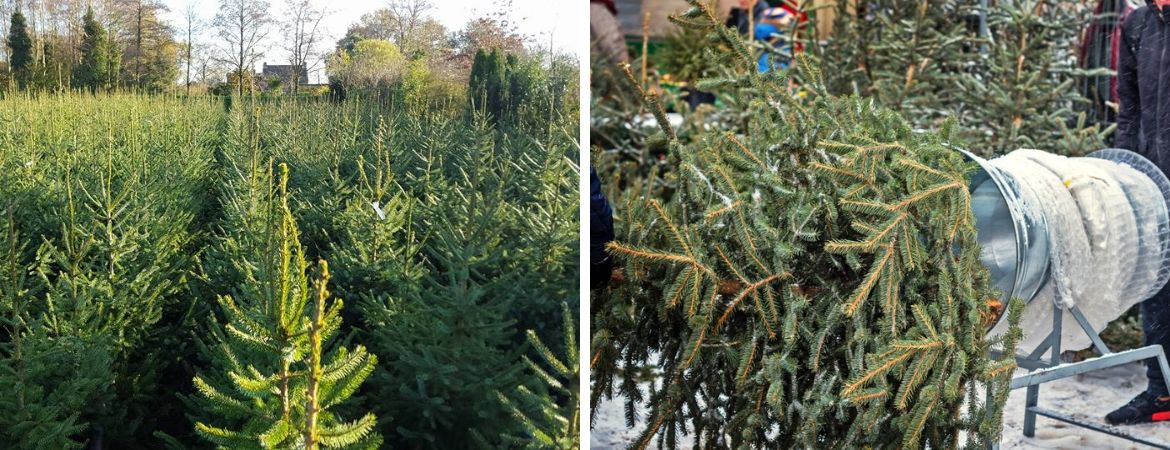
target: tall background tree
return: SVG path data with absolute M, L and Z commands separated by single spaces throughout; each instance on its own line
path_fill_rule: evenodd
M 9 62 L 11 71 L 19 87 L 23 89 L 26 85 L 33 63 L 33 58 L 32 54 L 33 44 L 31 36 L 27 26 L 25 17 L 19 7 L 11 16 L 7 45 L 10 50 Z
M 184 65 L 184 86 L 186 95 L 190 95 L 192 80 L 192 68 L 195 63 L 195 58 L 196 48 L 199 46 L 196 41 L 198 33 L 202 32 L 203 22 L 198 13 L 198 1 L 189 2 L 183 11 L 183 19 L 184 21 L 183 32 L 185 39 L 181 46 L 183 54 L 182 60 Z
M 92 8 L 90 7 L 83 18 L 83 35 L 80 48 L 81 58 L 79 64 L 74 68 L 72 82 L 73 87 L 95 91 L 109 88 L 116 77 L 116 72 L 111 72 L 112 65 L 110 59 L 117 56 L 110 53 L 111 47 L 107 31 L 95 18 Z
M 316 6 L 314 0 L 286 0 L 283 30 L 286 44 L 285 49 L 289 53 L 290 63 L 294 68 L 292 76 L 292 89 L 294 93 L 299 91 L 299 86 L 306 81 L 300 79 L 301 69 L 308 73 L 314 70 L 321 62 L 318 46 L 323 33 L 321 23 L 326 16 L 327 12 L 324 8 Z
M 263 43 L 269 31 L 269 26 L 272 20 L 270 15 L 268 2 L 263 0 L 221 0 L 220 9 L 213 22 L 224 47 L 222 60 L 229 65 L 238 83 L 237 92 L 242 96 L 245 92 L 245 84 L 251 84 L 253 68 L 263 55 Z

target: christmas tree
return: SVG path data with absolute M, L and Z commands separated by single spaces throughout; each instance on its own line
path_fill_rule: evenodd
M 947 118 L 957 119 L 960 139 L 975 153 L 986 155 L 1002 154 L 1020 147 L 1040 148 L 1070 154 L 1081 154 L 1101 148 L 1110 128 L 1087 124 L 1075 112 L 1087 109 L 1090 103 L 1074 87 L 1088 76 L 1100 75 L 1101 71 L 1088 72 L 1077 69 L 1075 50 L 1081 31 L 1093 15 L 1088 4 L 1048 0 L 988 1 L 985 10 L 978 2 L 955 0 L 908 2 L 889 0 L 837 3 L 832 37 L 823 43 L 810 41 L 807 47 L 819 56 L 828 91 L 838 95 L 858 94 L 876 99 L 880 104 L 902 113 L 915 127 L 936 128 Z
M 1001 293 L 992 290 L 981 260 L 966 180 L 974 166 L 953 148 L 959 129 L 954 122 L 942 122 L 938 132 L 924 132 L 874 98 L 835 97 L 825 85 L 821 62 L 810 56 L 797 57 L 795 72 L 757 73 L 753 49 L 720 21 L 704 2 L 694 0 L 677 22 L 702 29 L 728 50 L 711 52 L 727 69 L 721 78 L 698 83 L 724 100 L 733 128 L 684 126 L 685 140 L 669 124 L 655 92 L 638 91 L 663 131 L 647 139 L 647 145 L 666 152 L 661 182 L 629 183 L 616 195 L 618 239 L 607 248 L 623 264 L 611 290 L 593 296 L 592 403 L 616 394 L 625 398 L 629 425 L 639 404 L 649 406 L 648 424 L 632 448 L 646 448 L 653 442 L 675 448 L 681 434 L 693 435 L 698 448 L 983 447 L 998 440 L 1003 402 L 1015 361 L 992 359 L 992 345 L 1014 350 L 1018 327 L 996 342 L 985 340 L 986 329 L 997 317 Z M 648 365 L 660 371 L 661 379 L 645 387 L 630 375 Z M 1011 302 L 1009 317 L 1017 317 L 1021 302 Z M 641 89 L 628 71 L 629 84 Z
M 379 448 L 382 436 L 372 432 L 377 420 L 369 412 L 353 422 L 346 421 L 335 412 L 336 407 L 354 394 L 376 365 L 377 359 L 359 345 L 352 351 L 340 346 L 325 354 L 325 347 L 341 329 L 341 300 L 328 303 L 328 266 L 323 260 L 312 289 L 296 223 L 288 204 L 288 168 L 282 164 L 278 182 L 274 188 L 271 168 L 252 175 L 264 189 L 246 191 L 232 206 L 245 206 L 234 210 L 252 233 L 227 237 L 226 247 L 237 251 L 239 268 L 245 281 L 238 296 L 223 296 L 218 300 L 227 323 L 214 329 L 215 342 L 209 349 L 213 369 L 194 377 L 203 416 L 211 418 L 196 424 L 196 432 L 216 445 L 233 448 Z

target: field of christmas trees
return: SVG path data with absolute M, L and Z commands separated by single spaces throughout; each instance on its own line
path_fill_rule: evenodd
M 13 449 L 302 448 L 574 448 L 577 444 L 577 372 L 576 313 L 578 298 L 578 111 L 576 79 L 540 75 L 523 84 L 508 76 L 500 55 L 481 54 L 473 74 L 469 102 L 372 103 L 353 97 L 340 103 L 277 99 L 16 93 L 0 100 L 0 373 L 0 447 Z
M 1022 305 L 992 289 L 976 241 L 967 182 L 975 167 L 958 149 L 989 157 L 1024 147 L 1077 156 L 1105 147 L 1112 125 L 1095 119 L 1082 87 L 1108 77 L 1108 70 L 1081 68 L 1078 45 L 1089 21 L 1110 19 L 1093 13 L 1097 2 L 1010 1 L 910 1 L 837 2 L 831 36 L 818 38 L 809 25 L 793 22 L 778 43 L 749 40 L 730 27 L 710 1 L 688 0 L 690 8 L 670 18 L 679 28 L 647 56 L 639 52 L 652 46 L 634 43 L 630 66 L 594 61 L 590 157 L 613 208 L 616 238 L 607 248 L 616 265 L 607 288 L 592 292 L 591 399 L 594 420 L 627 440 L 601 441 L 595 427 L 593 437 L 596 448 L 982 448 L 1001 439 L 1015 361 L 993 358 L 993 347 L 1011 355 L 1022 330 L 1016 327 L 997 339 L 986 338 L 988 327 L 1002 315 L 1013 321 Z M 710 93 L 715 102 L 692 106 L 687 91 Z M 814 20 L 818 12 L 811 2 L 799 2 Z M 761 57 L 784 62 L 764 71 Z

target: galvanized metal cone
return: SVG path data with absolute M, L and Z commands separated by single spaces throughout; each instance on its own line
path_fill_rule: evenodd
M 1053 266 L 1051 253 L 1055 244 L 1049 234 L 1049 220 L 1043 212 L 1024 201 L 1019 182 L 1009 173 L 996 167 L 994 163 L 964 150 L 958 150 L 979 167 L 971 179 L 969 188 L 978 235 L 977 239 L 982 248 L 981 260 L 991 273 L 993 286 L 1003 297 L 996 300 L 1005 305 L 1009 299 L 1018 298 L 1031 303 L 1053 278 L 1049 275 Z M 1146 233 L 1136 238 L 1141 246 L 1130 283 L 1141 286 L 1127 286 L 1126 291 L 1138 297 L 1130 300 L 1134 304 L 1160 291 L 1170 276 L 1170 180 L 1150 161 L 1135 153 L 1119 149 L 1108 149 L 1092 153 L 1087 157 L 1112 161 L 1134 169 L 1151 179 L 1160 193 L 1134 192 L 1133 186 L 1126 186 L 1126 199 L 1111 199 L 1118 204 L 1122 202 L 1137 211 L 1142 211 L 1139 227 L 1153 227 L 1156 233 Z M 989 331 L 1006 317 L 1004 307 L 989 324 Z M 1149 201 L 1160 194 L 1162 202 Z M 1049 305 L 1036 305 L 1045 308 Z

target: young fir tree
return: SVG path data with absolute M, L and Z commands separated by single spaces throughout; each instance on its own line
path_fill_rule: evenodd
M 34 63 L 32 54 L 33 48 L 33 41 L 27 26 L 26 20 L 19 7 L 11 16 L 7 44 L 10 50 L 9 59 L 9 69 L 15 77 L 19 88 L 24 89 L 29 81 Z
M 17 225 L 13 212 L 15 202 L 7 207 L 0 233 L 0 241 L 5 243 L 0 250 L 0 330 L 4 331 L 0 344 L 0 404 L 7 405 L 4 414 L 0 414 L 0 441 L 15 449 L 66 449 L 81 448 L 85 438 L 79 438 L 89 425 L 82 416 L 82 411 L 93 404 L 108 401 L 109 387 L 113 382 L 111 346 L 108 336 L 79 328 L 67 327 L 58 331 L 38 311 L 45 307 L 34 281 L 27 276 L 31 269 L 25 262 L 27 247 Z
M 989 356 L 992 344 L 1014 349 L 1018 327 L 999 343 L 984 340 L 997 296 L 980 261 L 966 180 L 973 166 L 952 148 L 953 125 L 938 132 L 917 132 L 903 117 L 864 98 L 833 98 L 822 84 L 817 62 L 798 57 L 799 93 L 783 73 L 758 74 L 749 49 L 701 0 L 692 0 L 680 21 L 706 29 L 729 50 L 712 52 L 731 70 L 726 78 L 700 83 L 725 98 L 728 110 L 744 114 L 738 129 L 698 129 L 685 143 L 677 138 L 653 94 L 641 94 L 664 131 L 652 140 L 669 151 L 665 162 L 677 169 L 666 177 L 678 187 L 663 198 L 624 201 L 623 226 L 609 251 L 623 262 L 622 279 L 613 290 L 594 296 L 592 376 L 594 401 L 618 393 L 626 399 L 630 426 L 638 404 L 649 406 L 648 424 L 631 448 L 644 449 L 654 443 L 676 448 L 680 432 L 693 435 L 699 448 L 957 447 L 963 438 L 974 449 L 997 441 L 1014 360 L 996 361 Z M 649 363 L 661 370 L 661 380 L 646 386 L 630 375 Z M 1011 302 L 1011 317 L 1017 317 L 1021 302 Z
M 339 346 L 327 351 L 341 326 L 341 300 L 329 301 L 327 265 L 322 261 L 312 290 L 296 224 L 288 203 L 288 169 L 282 163 L 276 188 L 263 187 L 235 205 L 245 207 L 246 221 L 256 220 L 244 232 L 258 231 L 259 236 L 243 236 L 227 246 L 243 249 L 260 244 L 261 250 L 252 261 L 239 261 L 245 280 L 239 294 L 219 297 L 226 323 L 215 331 L 212 368 L 193 379 L 201 398 L 196 402 L 206 420 L 196 423 L 196 432 L 216 445 L 232 448 L 355 448 L 376 449 L 382 444 L 381 436 L 373 431 L 377 419 L 369 413 L 350 423 L 335 412 L 354 393 L 375 368 L 378 359 L 359 345 L 351 351 Z M 272 173 L 270 168 L 254 175 L 271 187 Z
M 498 393 L 501 402 L 505 404 L 524 429 L 524 435 L 511 437 L 506 440 L 517 447 L 535 450 L 575 450 L 580 448 L 579 417 L 579 392 L 578 385 L 580 365 L 577 359 L 578 351 L 576 329 L 574 325 L 574 315 L 566 303 L 562 303 L 564 357 L 557 356 L 532 329 L 527 331 L 527 341 L 540 357 L 544 364 L 538 364 L 527 356 L 523 357 L 524 362 L 543 384 L 537 388 L 542 392 L 521 384 L 509 394 Z
M 83 88 L 92 92 L 108 88 L 116 76 L 116 72 L 108 72 L 112 67 L 109 37 L 105 29 L 95 18 L 91 7 L 87 7 L 86 13 L 83 18 L 83 34 L 80 48 L 81 60 L 74 68 L 72 80 L 74 88 Z

